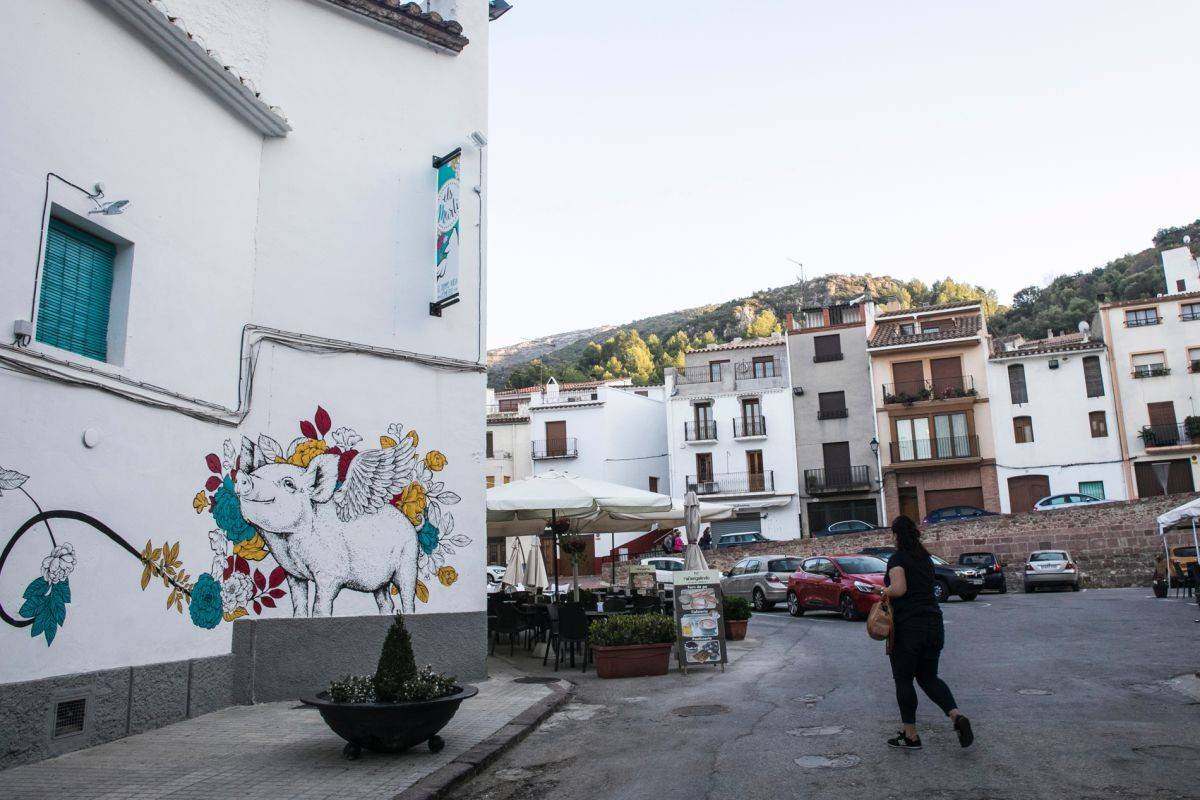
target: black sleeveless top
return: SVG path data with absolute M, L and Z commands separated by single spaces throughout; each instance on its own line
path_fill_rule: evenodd
M 933 615 L 941 615 L 940 607 L 934 596 L 934 572 L 932 560 L 925 558 L 916 558 L 898 549 L 888 560 L 887 565 L 888 572 L 895 567 L 904 568 L 907 590 L 903 596 L 889 599 L 893 610 L 893 619 L 896 624 L 901 624 L 907 620 L 922 616 Z M 890 586 L 890 576 L 886 576 L 885 583 Z

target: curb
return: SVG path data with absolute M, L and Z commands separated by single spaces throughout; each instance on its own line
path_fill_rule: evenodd
M 544 720 L 568 701 L 575 691 L 575 685 L 562 680 L 566 687 L 559 684 L 547 684 L 553 693 L 533 703 L 495 733 L 457 757 L 453 761 L 421 779 L 416 783 L 394 796 L 392 800 L 437 800 L 448 796 L 448 791 L 477 774 L 526 737 Z

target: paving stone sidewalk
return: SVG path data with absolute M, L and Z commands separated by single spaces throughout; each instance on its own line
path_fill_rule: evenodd
M 394 756 L 365 752 L 359 761 L 342 758 L 343 741 L 329 730 L 316 710 L 291 702 L 232 707 L 169 726 L 44 761 L 0 772 L 0 797 L 10 800 L 166 800 L 209 800 L 236 797 L 271 800 L 334 798 L 338 800 L 379 800 L 393 798 L 410 788 L 405 797 L 434 796 L 447 782 L 468 775 L 533 726 L 565 696 L 567 685 L 516 683 L 520 672 L 493 659 L 489 664 L 490 679 L 478 684 L 479 696 L 465 702 L 452 722 L 440 733 L 447 745 L 435 755 L 422 746 Z

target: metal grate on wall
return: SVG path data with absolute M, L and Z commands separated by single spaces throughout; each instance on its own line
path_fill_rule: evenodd
M 86 710 L 86 699 L 80 698 L 61 702 L 56 705 L 53 737 L 57 738 L 77 733 L 81 733 L 84 729 Z

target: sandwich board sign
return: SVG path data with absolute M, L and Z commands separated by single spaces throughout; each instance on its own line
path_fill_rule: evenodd
M 673 573 L 674 595 L 674 613 L 676 629 L 678 663 L 685 674 L 689 665 L 720 665 L 723 672 L 728 660 L 726 646 L 721 575 L 718 570 L 685 570 Z

